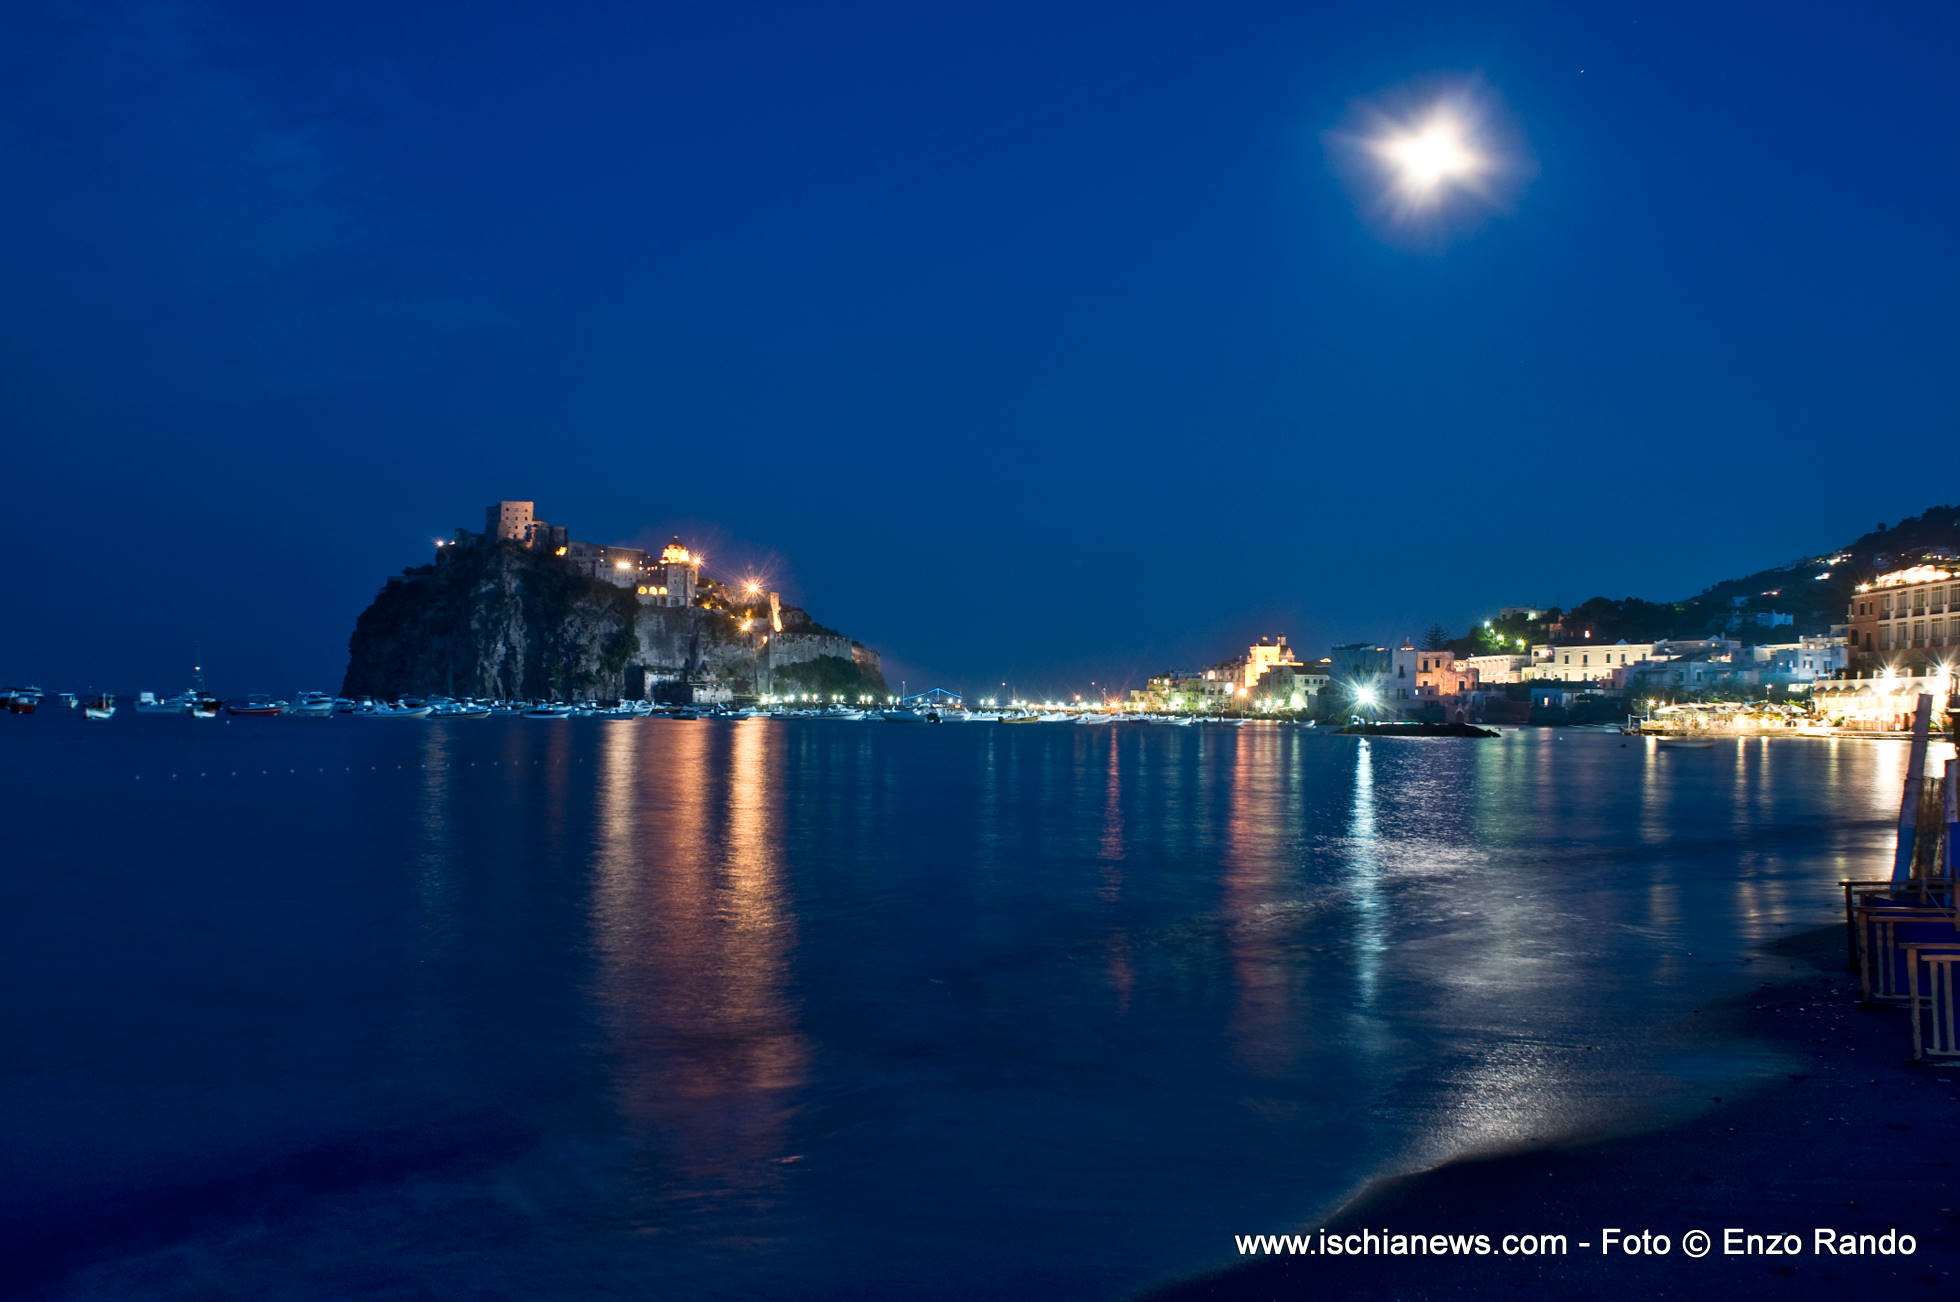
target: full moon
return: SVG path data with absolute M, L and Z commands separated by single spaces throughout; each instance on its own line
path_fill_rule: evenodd
M 1324 135 L 1332 166 L 1365 214 L 1391 242 L 1438 249 L 1479 229 L 1487 216 L 1507 212 L 1537 172 L 1522 135 L 1497 95 L 1476 76 L 1435 75 L 1349 102 L 1343 121 Z
M 1466 142 L 1461 126 L 1448 117 L 1438 117 L 1416 130 L 1389 137 L 1378 145 L 1379 152 L 1395 171 L 1401 186 L 1414 197 L 1430 197 L 1447 182 L 1464 179 L 1474 174 L 1480 166 L 1477 156 Z

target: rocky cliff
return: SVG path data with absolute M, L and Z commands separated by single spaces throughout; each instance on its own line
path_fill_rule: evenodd
M 390 580 L 356 622 L 342 694 L 352 696 L 449 695 L 504 699 L 688 699 L 710 687 L 717 695 L 801 691 L 884 694 L 877 653 L 814 623 L 803 610 L 785 607 L 781 632 L 771 629 L 765 608 L 744 632 L 744 612 L 711 605 L 664 607 L 645 604 L 632 590 L 577 574 L 553 557 L 510 543 L 482 541 L 443 549 L 436 563 L 408 570 Z

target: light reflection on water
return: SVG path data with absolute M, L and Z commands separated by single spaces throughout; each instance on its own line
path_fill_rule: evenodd
M 1585 733 L 1519 732 L 1482 744 L 1321 737 L 1281 728 L 1022 727 L 575 721 L 171 732 L 139 719 L 126 731 L 7 733 L 0 756 L 32 809 L 16 891 L 21 935 L 0 957 L 8 989 L 47 992 L 4 1013 L 7 1169 L 31 1174 L 0 1197 L 23 1242 L 127 1200 L 205 1207 L 163 1246 L 104 1223 L 93 1231 L 75 1290 L 185 1297 L 213 1285 L 270 1297 L 375 1285 L 452 1294 L 491 1274 L 513 1289 L 640 1297 L 650 1277 L 690 1295 L 1050 1291 L 1109 1297 L 1229 1255 L 1229 1233 L 1304 1219 L 1370 1174 L 1650 1113 L 1772 1065 L 1702 1033 L 1692 1010 L 1761 979 L 1749 946 L 1834 917 L 1838 877 L 1884 870 L 1905 750 L 1889 743 L 1745 741 L 1686 751 Z M 132 781 L 115 799 L 126 819 L 79 846 L 64 836 L 114 772 L 185 768 L 186 745 L 205 766 L 318 762 L 321 776 L 256 786 Z M 208 1198 L 351 1141 L 380 1158 L 293 1199 Z

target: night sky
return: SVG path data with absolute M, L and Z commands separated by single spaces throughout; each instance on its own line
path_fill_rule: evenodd
M 1956 12 L 1951 5 L 1190 6 L 1129 2 L 1099 6 L 334 4 L 16 6 L 0 49 L 0 284 L 9 574 L 0 679 L 174 692 L 199 654 L 220 691 L 337 687 L 354 618 L 383 581 L 499 497 L 527 498 L 580 539 L 646 545 L 680 531 L 722 575 L 758 566 L 821 619 L 886 652 L 895 683 L 1058 690 L 1222 658 L 1261 633 L 1285 632 L 1304 649 L 1464 624 L 1499 605 L 1689 595 L 1712 581 L 1817 551 L 1954 496 Z M 1468 84 L 1514 133 L 1507 204 L 1460 203 L 1419 229 L 1384 222 L 1329 149 L 1358 106 Z

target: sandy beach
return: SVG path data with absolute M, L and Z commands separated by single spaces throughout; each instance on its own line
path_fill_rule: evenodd
M 1960 1064 L 1910 1065 L 1907 1018 L 1901 1009 L 1859 1007 L 1856 978 L 1845 971 L 1844 930 L 1835 926 L 1793 935 L 1769 951 L 1798 961 L 1801 974 L 1701 1014 L 1733 1022 L 1736 1033 L 1765 1040 L 1794 1061 L 1784 1078 L 1744 1097 L 1711 1099 L 1708 1111 L 1662 1131 L 1457 1162 L 1370 1188 L 1328 1221 L 1327 1233 L 1479 1234 L 1564 1233 L 1571 1243 L 1565 1256 L 1288 1256 L 1263 1258 L 1152 1293 L 1153 1302 L 1317 1297 L 1422 1299 L 1510 1297 L 1707 1297 L 1724 1293 L 1785 1298 L 1948 1295 L 1960 1273 Z M 1815 1251 L 1819 1227 L 1854 1234 L 1909 1233 L 1916 1242 L 1911 1255 L 1832 1256 Z M 1797 1255 L 1725 1255 L 1724 1234 L 1730 1227 L 1752 1235 L 1799 1235 Z M 1670 1236 L 1668 1255 L 1601 1252 L 1606 1227 Z M 1712 1235 L 1712 1250 L 1701 1260 L 1687 1255 L 1683 1237 L 1696 1228 Z

